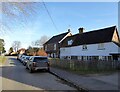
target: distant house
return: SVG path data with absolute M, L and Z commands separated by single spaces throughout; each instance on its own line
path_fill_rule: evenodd
M 54 36 L 44 44 L 44 49 L 48 55 L 49 57 L 58 58 L 59 58 L 60 54 L 60 52 L 61 42 L 67 37 L 72 35 L 70 31 L 70 29 L 67 30 L 69 31 L 55 36 Z
M 83 60 L 118 60 L 118 59 L 120 55 L 120 41 L 118 32 L 116 26 L 111 26 L 113 27 L 110 27 L 102 29 L 92 31 L 88 32 L 83 32 L 84 30 L 84 28 L 80 28 L 79 31 L 79 33 L 72 36 L 68 37 L 62 42 L 60 50 L 60 58 L 74 59 Z
M 26 50 L 27 49 L 22 48 L 18 50 L 18 54 L 25 54 Z

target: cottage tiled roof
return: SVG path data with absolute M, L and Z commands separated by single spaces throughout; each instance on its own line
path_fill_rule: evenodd
M 116 26 L 112 26 L 112 27 L 101 29 L 88 32 L 87 32 L 80 34 L 73 35 L 72 37 L 68 37 L 63 41 L 62 46 L 63 47 L 69 47 L 67 44 L 67 43 L 69 40 L 73 40 L 73 41 L 72 45 L 69 46 L 75 46 L 87 44 L 94 44 L 98 43 L 111 42 L 112 40 L 113 34 L 116 28 Z
M 67 32 L 54 36 L 49 40 L 44 44 L 56 43 L 57 41 L 57 43 L 63 39 L 69 32 Z

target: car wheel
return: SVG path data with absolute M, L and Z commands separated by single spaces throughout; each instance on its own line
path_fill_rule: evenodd
M 50 68 L 48 66 L 47 72 L 50 72 Z
M 26 65 L 23 61 L 23 65 L 26 66 Z
M 26 69 L 28 69 L 27 65 L 26 64 Z
M 25 67 L 24 63 L 23 61 L 23 64 Z
M 24 61 L 23 64 L 25 67 Z
M 29 72 L 32 73 L 33 73 L 33 71 L 30 67 Z

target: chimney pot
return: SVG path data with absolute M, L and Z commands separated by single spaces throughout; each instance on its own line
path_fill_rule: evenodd
M 70 29 L 68 29 L 68 32 L 70 32 Z
M 83 27 L 78 29 L 79 30 L 79 34 L 82 34 L 83 33 L 85 29 Z

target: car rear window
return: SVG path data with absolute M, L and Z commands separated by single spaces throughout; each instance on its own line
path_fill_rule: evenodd
M 34 62 L 40 62 L 42 61 L 45 62 L 49 60 L 45 57 L 35 57 L 34 60 Z
M 26 58 L 28 61 L 30 57 L 26 57 Z

